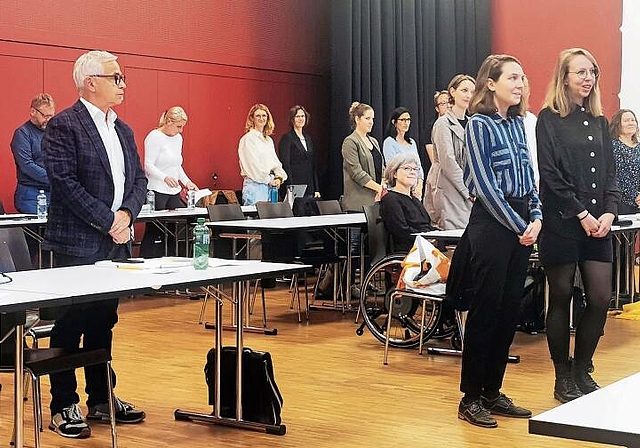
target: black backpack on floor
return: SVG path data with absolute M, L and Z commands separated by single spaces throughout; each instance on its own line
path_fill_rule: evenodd
M 243 420 L 272 425 L 280 425 L 283 400 L 277 385 L 275 381 L 271 356 L 269 352 L 258 352 L 245 347 L 243 353 L 242 402 Z M 223 347 L 221 359 L 221 406 L 220 415 L 224 417 L 235 418 L 236 408 L 236 389 L 235 385 L 236 375 L 236 355 L 237 351 L 235 347 Z M 207 353 L 207 361 L 204 370 L 209 392 L 209 404 L 214 406 L 215 378 L 215 347 Z
M 534 267 L 529 269 L 525 282 L 524 293 L 520 304 L 519 317 L 517 323 L 517 329 L 530 334 L 537 334 L 545 330 L 545 303 L 544 292 L 546 279 L 543 267 Z

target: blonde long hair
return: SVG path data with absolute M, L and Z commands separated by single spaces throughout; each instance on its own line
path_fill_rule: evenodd
M 545 98 L 544 107 L 548 108 L 562 117 L 566 117 L 574 108 L 574 104 L 569 94 L 565 81 L 568 74 L 570 61 L 576 56 L 581 55 L 586 57 L 593 65 L 596 70 L 600 71 L 595 57 L 587 50 L 580 48 L 570 48 L 560 52 Z M 583 105 L 588 112 L 595 117 L 603 116 L 599 85 L 599 76 L 595 78 L 592 90 Z
M 253 114 L 258 110 L 264 110 L 267 114 L 267 123 L 266 123 L 262 133 L 265 138 L 270 136 L 274 132 L 275 126 L 272 115 L 269 109 L 266 105 L 259 103 L 253 105 L 250 109 L 246 120 L 245 127 L 245 132 L 248 132 L 255 127 L 254 119 Z

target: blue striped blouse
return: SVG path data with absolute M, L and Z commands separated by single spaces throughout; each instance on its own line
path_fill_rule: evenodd
M 493 117 L 477 113 L 470 119 L 465 129 L 464 172 L 464 180 L 471 194 L 475 196 L 496 220 L 519 235 L 525 231 L 528 225 L 508 203 L 506 199 L 529 197 L 529 217 L 531 221 L 542 218 L 540 202 L 534 180 L 534 176 L 524 130 L 523 119 L 519 117 L 505 119 L 496 113 Z

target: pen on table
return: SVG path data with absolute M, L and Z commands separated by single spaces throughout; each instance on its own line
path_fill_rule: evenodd
M 128 270 L 141 270 L 144 268 L 137 266 L 131 266 L 117 265 L 116 267 L 117 269 Z

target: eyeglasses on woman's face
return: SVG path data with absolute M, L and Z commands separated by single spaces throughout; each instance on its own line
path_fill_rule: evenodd
M 595 68 L 587 69 L 581 69 L 573 72 L 569 71 L 568 73 L 571 73 L 576 75 L 579 79 L 584 80 L 588 78 L 592 78 L 597 79 L 599 76 L 599 71 L 597 67 L 593 67 Z
M 400 169 L 408 173 L 414 172 L 418 172 L 418 167 L 414 166 L 408 166 L 404 165 L 406 166 L 402 166 L 398 169 Z

